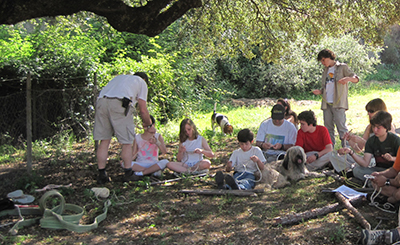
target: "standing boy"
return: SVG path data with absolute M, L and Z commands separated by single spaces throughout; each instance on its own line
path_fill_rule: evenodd
M 307 163 L 306 168 L 311 171 L 321 169 L 328 165 L 329 161 L 329 154 L 326 154 L 333 150 L 333 146 L 327 129 L 326 127 L 318 125 L 313 111 L 309 110 L 310 111 L 303 111 L 298 115 L 298 119 L 300 123 L 300 128 L 297 135 L 296 145 L 302 147 L 306 153 L 307 157 Z
M 319 53 L 317 58 L 325 68 L 322 75 L 321 85 L 321 89 L 317 89 L 312 92 L 316 95 L 322 95 L 321 109 L 323 110 L 324 125 L 328 129 L 332 143 L 335 145 L 335 130 L 334 126 L 336 125 L 343 147 L 345 146 L 345 140 L 343 140 L 344 135 L 348 130 L 346 124 L 346 118 L 345 111 L 348 110 L 348 82 L 357 83 L 359 82 L 359 78 L 346 64 L 335 61 L 336 56 L 330 49 L 324 49 Z
M 245 190 L 254 188 L 255 184 L 255 177 L 254 173 L 258 171 L 262 171 L 264 169 L 264 165 L 265 159 L 263 154 L 259 147 L 252 146 L 254 135 L 249 129 L 242 129 L 238 134 L 237 139 L 238 139 L 240 148 L 234 151 L 231 156 L 226 166 L 226 171 L 229 172 L 234 169 L 235 171 L 233 176 L 228 174 L 224 176 L 224 174 L 220 171 L 217 172 L 215 179 L 219 189 L 223 189 L 226 187 L 229 189 L 240 189 Z M 226 185 L 223 184 L 225 180 Z

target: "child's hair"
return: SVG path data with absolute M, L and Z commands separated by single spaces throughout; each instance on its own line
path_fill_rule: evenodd
M 314 112 L 310 110 L 306 111 L 304 111 L 299 114 L 298 116 L 298 120 L 305 121 L 308 125 L 313 124 L 311 125 L 315 126 L 317 125 L 317 121 Z
M 329 58 L 333 60 L 337 59 L 336 58 L 336 56 L 333 51 L 332 51 L 328 49 L 322 49 L 324 50 L 320 51 L 317 57 L 317 60 L 320 61 L 324 58 Z
M 247 129 L 243 129 L 239 131 L 237 137 L 238 141 L 244 143 L 250 141 L 248 142 L 252 142 L 254 138 L 254 133 L 250 130 L 246 128 Z
M 380 110 L 387 112 L 387 108 L 385 103 L 382 99 L 378 98 L 376 98 L 370 101 L 366 104 L 365 108 L 367 112 L 372 113 L 376 112 Z
M 194 137 L 196 140 L 199 134 L 197 130 L 197 128 L 193 121 L 190 119 L 187 118 L 183 120 L 182 121 L 180 125 L 180 131 L 179 135 L 180 143 L 182 143 L 186 141 L 189 137 L 186 135 L 185 130 L 185 125 L 188 124 L 193 128 Z
M 146 81 L 146 83 L 149 83 L 148 77 L 146 73 L 144 72 L 136 72 L 133 74 L 142 78 L 142 79 Z
M 289 101 L 286 99 L 280 98 L 277 100 L 277 104 L 278 102 L 281 103 L 285 108 L 285 119 L 289 118 L 291 116 L 293 116 L 293 118 L 296 125 L 298 122 L 298 118 L 297 114 L 293 111 L 292 112 L 291 107 Z
M 370 124 L 373 126 L 378 126 L 378 125 L 382 126 L 387 130 L 385 131 L 389 131 L 391 130 L 392 118 L 391 114 L 385 111 L 382 111 L 382 110 L 375 113 L 370 120 Z

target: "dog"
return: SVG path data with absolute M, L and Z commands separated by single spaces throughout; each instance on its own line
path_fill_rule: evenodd
M 217 103 L 215 103 L 214 107 L 214 111 L 211 118 L 211 125 L 213 129 L 213 132 L 215 132 L 215 126 L 216 124 L 220 126 L 221 130 L 225 135 L 227 134 L 232 135 L 233 131 L 233 126 L 229 123 L 228 118 L 227 116 L 217 113 L 216 112 L 216 107 Z
M 306 155 L 303 148 L 299 146 L 293 146 L 287 150 L 286 154 L 283 160 L 278 161 L 266 164 L 264 169 L 261 173 L 261 178 L 260 183 L 265 185 L 269 188 L 282 188 L 287 186 L 291 184 L 291 182 L 296 182 L 302 179 L 309 177 L 321 177 L 326 176 L 315 172 L 309 172 L 306 167 Z

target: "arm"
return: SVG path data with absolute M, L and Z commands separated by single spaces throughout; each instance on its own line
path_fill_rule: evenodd
M 316 89 L 311 92 L 315 95 L 319 95 L 322 94 L 322 91 L 318 89 Z
M 195 153 L 199 153 L 203 154 L 207 157 L 210 158 L 214 158 L 214 156 L 215 156 L 213 152 L 209 146 L 206 139 L 203 136 L 202 141 L 202 145 L 203 149 L 197 149 L 195 151 Z M 200 151 L 198 152 L 196 152 L 198 150 Z
M 162 154 L 166 154 L 167 152 L 167 148 L 166 148 L 164 140 L 162 136 L 160 135 L 162 134 L 160 134 L 157 140 L 156 144 L 161 152 Z
M 142 120 L 143 124 L 144 127 L 152 124 L 151 121 L 149 113 L 147 107 L 147 102 L 145 100 L 139 99 L 138 98 L 138 103 L 140 116 Z
M 359 80 L 358 76 L 355 75 L 351 77 L 344 77 L 339 80 L 338 83 L 343 84 L 343 85 L 349 82 L 356 83 L 360 82 L 359 81 Z
M 398 173 L 399 172 L 392 167 L 390 167 L 390 168 L 380 172 L 373 172 L 371 175 L 375 176 L 375 179 L 371 180 L 378 186 L 381 187 L 385 186 L 385 183 L 387 179 L 390 179 L 390 185 L 392 186 L 399 187 L 400 185 L 400 184 L 397 177 Z M 395 177 L 396 179 L 396 180 L 394 179 Z
M 232 161 L 228 161 L 228 163 L 226 165 L 226 171 L 229 172 L 233 170 L 232 163 Z
M 333 151 L 333 145 L 331 144 L 327 144 L 329 145 L 326 145 L 324 149 L 322 151 L 318 152 L 317 151 L 318 157 L 319 158 L 328 153 L 332 151 Z M 317 157 L 314 155 L 310 155 L 312 156 L 307 157 L 307 163 L 311 163 L 317 160 Z
M 253 157 L 250 157 L 251 160 L 257 164 L 259 169 L 262 170 L 264 170 L 264 165 L 259 158 L 255 155 L 251 156 Z
M 267 142 L 260 141 L 256 141 L 256 146 L 260 147 L 260 149 L 265 150 L 266 150 L 270 149 L 273 145 L 271 143 Z
M 340 149 L 339 148 L 338 153 L 343 155 L 344 154 L 349 154 L 360 166 L 364 167 L 368 167 L 371 159 L 373 155 L 370 153 L 365 152 L 363 157 L 360 156 L 355 153 L 354 152 L 354 151 L 349 148 L 345 147 L 345 148 Z
M 182 144 L 179 144 L 179 147 L 177 157 L 177 161 L 180 162 L 183 160 L 183 156 L 186 151 L 185 145 L 184 147 Z
M 138 152 L 138 146 L 136 140 L 134 140 L 133 145 L 133 146 L 132 160 L 135 160 L 137 156 Z

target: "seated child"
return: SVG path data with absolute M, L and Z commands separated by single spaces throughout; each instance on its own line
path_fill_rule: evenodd
M 258 171 L 262 171 L 264 168 L 264 164 L 266 160 L 260 148 L 256 146 L 252 146 L 254 135 L 249 129 L 242 129 L 238 134 L 237 139 L 238 139 L 240 148 L 234 151 L 231 156 L 226 166 L 226 171 L 229 172 L 234 168 L 235 170 L 233 177 L 228 174 L 224 176 L 221 171 L 217 172 L 215 179 L 219 188 L 222 189 L 226 188 L 231 189 L 240 189 L 245 190 L 254 188 L 255 184 L 255 177 L 254 173 Z
M 148 175 L 154 173 L 154 175 L 162 175 L 155 172 L 162 170 L 167 166 L 168 160 L 166 159 L 158 160 L 159 153 L 159 149 L 162 154 L 168 153 L 163 138 L 160 134 L 156 132 L 155 123 L 155 119 L 151 114 L 150 116 L 152 124 L 149 128 L 144 128 L 144 134 L 136 134 L 133 146 L 133 159 L 137 158 L 136 161 L 132 161 L 132 170 L 134 171 L 134 175 L 137 176 L 136 180 L 140 180 L 144 175 Z
M 168 168 L 176 172 L 181 173 L 193 173 L 197 171 L 207 170 L 210 168 L 211 164 L 210 160 L 206 159 L 203 159 L 203 155 L 210 158 L 214 158 L 214 154 L 209 146 L 206 139 L 204 137 L 200 136 L 194 123 L 191 119 L 184 119 L 180 125 L 180 129 L 179 138 L 180 142 L 177 157 L 178 162 L 169 162 L 167 165 Z

